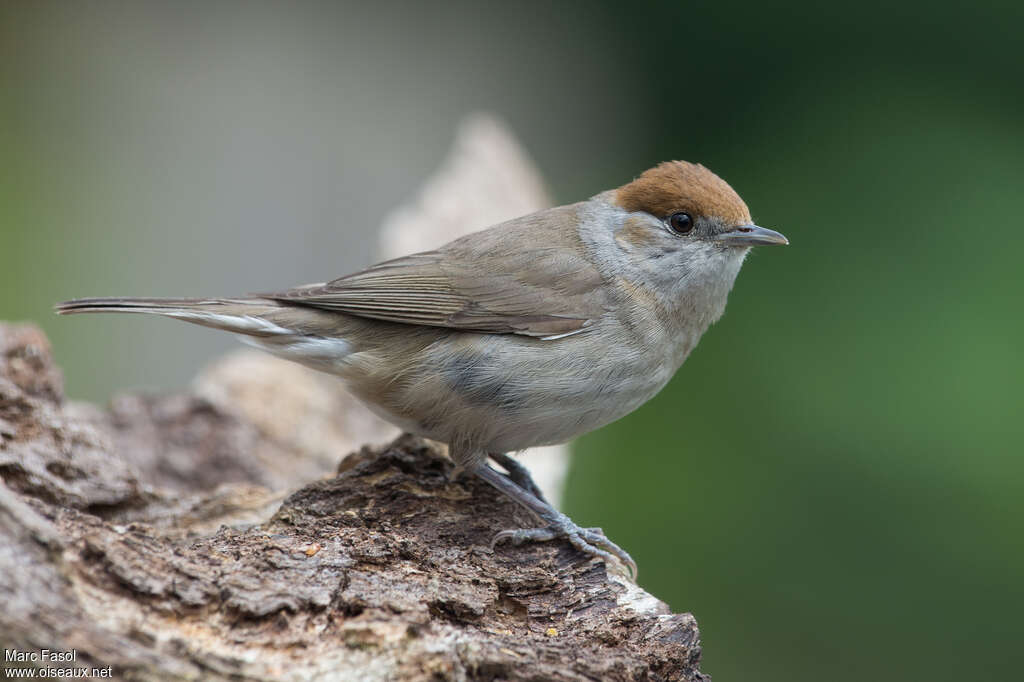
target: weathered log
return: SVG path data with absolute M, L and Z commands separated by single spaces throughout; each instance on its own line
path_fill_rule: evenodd
M 251 385 L 211 389 L 209 372 L 201 394 L 117 397 L 109 409 L 66 402 L 46 338 L 34 326 L 0 326 L 0 638 L 6 650 L 28 655 L 44 650 L 74 652 L 76 660 L 51 664 L 55 667 L 110 667 L 115 678 L 142 680 L 192 679 L 235 680 L 702 680 L 697 625 L 690 614 L 671 614 L 667 606 L 597 561 L 559 542 L 491 550 L 488 542 L 497 528 L 536 523 L 529 515 L 473 478 L 452 478 L 452 465 L 440 446 L 409 436 L 341 458 L 347 445 L 332 424 L 346 423 L 345 404 L 328 391 L 318 405 L 307 405 L 295 434 L 286 427 L 297 411 L 282 408 L 249 420 L 250 411 L 230 409 L 230 397 L 248 390 L 251 400 L 281 384 L 266 379 L 285 369 L 273 358 L 247 361 Z M 337 472 L 324 472 L 324 453 L 333 439 L 339 445 Z

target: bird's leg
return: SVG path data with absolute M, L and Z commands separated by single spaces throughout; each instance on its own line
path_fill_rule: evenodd
M 513 457 L 507 454 L 501 453 L 487 453 L 490 458 L 508 472 L 508 478 L 521 488 L 530 493 L 539 500 L 547 505 L 547 502 L 540 488 L 533 479 L 528 469 L 521 463 Z
M 637 566 L 629 554 L 607 539 L 599 529 L 579 527 L 568 517 L 555 509 L 488 465 L 484 459 L 472 472 L 535 514 L 545 523 L 546 527 L 538 528 L 505 530 L 498 533 L 492 538 L 491 547 L 506 540 L 516 544 L 533 541 L 548 541 L 564 537 L 578 550 L 604 559 L 606 563 L 617 560 L 626 566 L 635 580 L 637 573 Z

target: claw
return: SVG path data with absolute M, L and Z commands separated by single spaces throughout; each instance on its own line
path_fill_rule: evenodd
M 508 539 L 512 545 L 519 545 L 531 541 L 538 542 L 549 541 L 558 538 L 558 533 L 549 528 L 524 528 L 522 529 L 509 529 L 498 532 L 493 537 L 490 544 L 492 551 L 497 544 Z
M 525 542 L 542 542 L 565 538 L 575 548 L 584 553 L 601 558 L 608 564 L 619 563 L 627 568 L 633 581 L 635 581 L 638 573 L 637 565 L 629 554 L 606 538 L 599 528 L 580 528 L 566 518 L 564 522 L 541 528 L 508 529 L 496 533 L 491 540 L 490 546 L 492 551 L 497 544 L 507 540 L 514 545 L 519 545 Z

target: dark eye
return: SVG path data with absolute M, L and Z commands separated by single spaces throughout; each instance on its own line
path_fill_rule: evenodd
M 693 222 L 691 217 L 689 214 L 682 212 L 678 212 L 671 215 L 669 219 L 669 226 L 673 232 L 680 235 L 689 233 L 693 227 Z

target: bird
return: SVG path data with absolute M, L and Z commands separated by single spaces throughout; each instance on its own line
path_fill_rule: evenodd
M 436 249 L 388 260 L 334 280 L 268 293 L 226 298 L 82 298 L 56 304 L 58 314 L 109 312 L 153 314 L 228 331 L 264 351 L 340 377 L 350 392 L 381 417 L 408 432 L 447 444 L 457 471 L 475 475 L 536 515 L 543 526 L 500 530 L 492 537 L 491 546 L 563 539 L 582 552 L 626 567 L 635 580 L 637 563 L 598 528 L 583 528 L 549 504 L 513 453 L 535 446 L 564 443 L 623 417 L 651 399 L 667 384 L 709 327 L 720 318 L 743 261 L 753 246 L 789 244 L 782 233 L 754 224 L 746 204 L 727 182 L 701 164 L 668 160 L 619 187 L 599 193 L 586 200 L 533 213 L 464 236 Z

